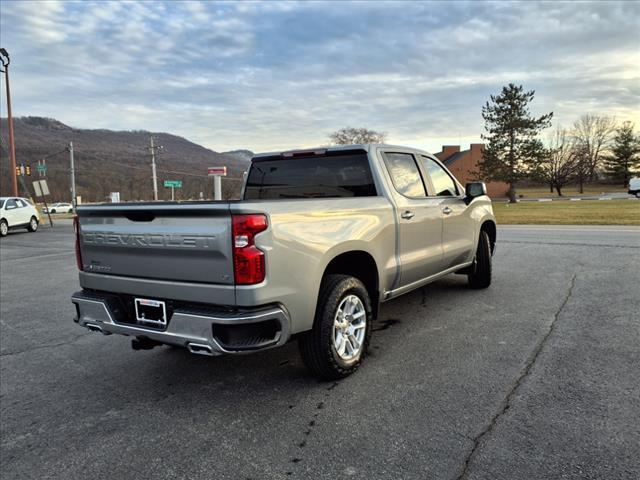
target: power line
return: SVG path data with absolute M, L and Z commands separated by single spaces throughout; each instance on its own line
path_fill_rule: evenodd
M 87 156 L 96 160 L 113 165 L 121 166 L 127 168 L 139 170 L 148 171 L 147 167 L 132 165 L 114 161 L 107 160 L 86 152 L 82 152 L 81 155 Z M 202 178 L 209 178 L 208 174 L 197 174 L 188 172 L 169 170 L 161 169 L 157 169 L 157 172 L 188 176 Z M 243 178 L 238 178 L 226 177 L 225 180 L 236 181 L 243 181 Z

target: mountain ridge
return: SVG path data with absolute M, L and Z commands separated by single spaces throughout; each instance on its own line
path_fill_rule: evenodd
M 120 191 L 122 200 L 148 200 L 153 198 L 149 146 L 149 138 L 153 135 L 155 144 L 164 147 L 156 151 L 159 199 L 170 199 L 172 191 L 163 187 L 164 180 L 182 180 L 184 187 L 175 190 L 178 199 L 199 199 L 201 191 L 205 199 L 212 197 L 212 182 L 206 173 L 208 166 L 227 165 L 228 176 L 223 182 L 223 198 L 233 198 L 239 194 L 242 176 L 253 153 L 247 150 L 237 150 L 229 152 L 218 152 L 202 146 L 183 137 L 170 133 L 139 130 L 82 129 L 70 126 L 54 118 L 30 116 L 14 118 L 14 126 L 17 164 L 31 165 L 32 175 L 24 178 L 29 189 L 32 181 L 39 179 L 36 167 L 39 160 L 46 157 L 48 182 L 52 201 L 70 201 L 69 154 L 66 150 L 69 142 L 73 142 L 77 193 L 85 201 L 104 201 L 110 192 Z M 8 131 L 6 118 L 0 118 L 0 137 L 3 143 L 0 149 L 1 165 L 0 191 L 6 195 L 10 189 L 8 150 Z M 20 195 L 24 195 L 23 188 L 19 185 Z

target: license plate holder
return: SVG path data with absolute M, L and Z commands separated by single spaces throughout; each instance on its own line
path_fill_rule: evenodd
M 165 327 L 167 324 L 166 303 L 162 301 L 150 299 L 139 298 L 135 298 L 134 301 L 136 320 L 139 323 L 149 325 Z

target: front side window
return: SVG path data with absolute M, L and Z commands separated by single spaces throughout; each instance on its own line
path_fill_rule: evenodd
M 442 166 L 432 159 L 427 157 L 421 156 L 421 160 L 430 177 L 434 187 L 436 196 L 458 196 L 458 190 L 455 182 Z
M 16 203 L 18 207 L 18 208 L 22 208 L 26 206 L 26 205 L 22 200 L 18 199 L 16 199 Z
M 426 191 L 417 165 L 412 155 L 405 153 L 384 153 L 384 159 L 393 183 L 398 192 L 407 197 L 415 198 L 426 197 Z

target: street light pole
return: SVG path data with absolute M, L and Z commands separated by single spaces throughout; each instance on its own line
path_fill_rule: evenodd
M 68 148 L 70 156 L 70 179 L 71 187 L 72 203 L 74 210 L 77 206 L 76 186 L 75 183 L 75 167 L 74 156 L 73 143 L 69 141 L 69 146 Z
M 16 162 L 15 149 L 14 134 L 12 116 L 10 91 L 9 72 L 9 68 L 10 60 L 8 52 L 4 48 L 0 48 L 0 59 L 3 69 L 0 70 L 5 73 L 6 86 L 7 104 L 9 139 L 9 153 L 11 165 L 10 176 L 11 174 L 12 194 L 14 196 L 18 196 L 18 191 L 16 171 Z

